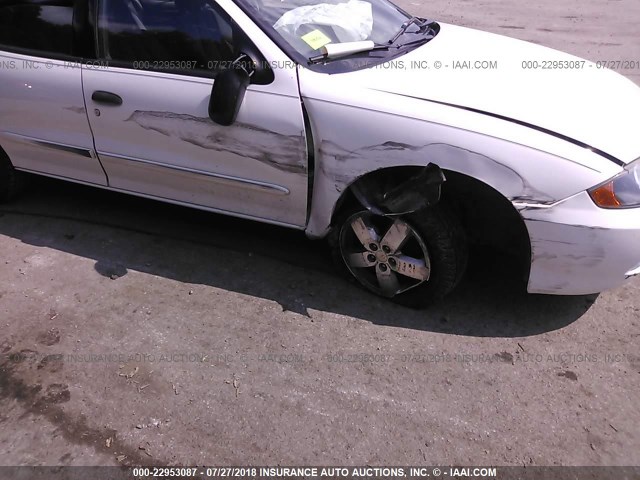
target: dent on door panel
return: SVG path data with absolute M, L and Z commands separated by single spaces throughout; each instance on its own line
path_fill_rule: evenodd
M 202 118 L 190 115 L 167 112 L 145 111 L 135 111 L 127 121 L 133 122 L 145 129 L 155 131 L 169 137 L 207 149 L 219 152 L 227 152 L 256 160 L 283 171 L 306 175 L 305 149 L 304 140 L 300 135 L 283 135 L 261 127 L 237 122 L 227 127 L 218 127 L 208 118 Z M 275 136 L 279 141 L 274 141 Z

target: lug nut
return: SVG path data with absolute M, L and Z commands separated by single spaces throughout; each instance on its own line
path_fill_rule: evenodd
M 367 257 L 367 260 L 372 263 L 376 261 L 376 259 L 375 255 L 371 254 L 370 253 Z
M 371 243 L 369 246 L 370 250 L 375 251 L 379 250 L 378 249 L 378 245 L 374 243 Z
M 385 254 L 389 254 L 391 251 L 390 247 L 386 245 L 384 245 L 382 246 L 382 250 L 383 250 Z
M 382 263 L 380 265 L 379 263 L 379 267 L 380 271 L 385 272 L 386 272 L 388 268 L 386 264 Z
M 396 260 L 393 258 L 389 258 L 388 261 L 389 264 L 392 268 L 396 266 L 397 264 Z

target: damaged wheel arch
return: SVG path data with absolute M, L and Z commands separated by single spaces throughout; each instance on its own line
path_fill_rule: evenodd
M 334 206 L 331 218 L 331 226 L 333 227 L 338 216 L 346 209 L 352 208 L 356 205 L 361 206 L 378 215 L 394 216 L 413 212 L 432 204 L 436 204 L 440 199 L 442 183 L 447 180 L 443 172 L 436 164 L 430 164 L 426 167 L 422 166 L 396 166 L 374 170 L 354 179 L 342 192 Z M 423 179 L 429 181 L 427 192 L 419 191 L 420 183 Z M 408 191 L 403 191 L 403 186 L 407 187 Z
M 332 218 L 332 229 L 336 227 L 336 222 L 345 210 L 351 210 L 360 205 L 375 214 L 390 216 L 408 214 L 420 214 L 420 209 L 440 203 L 459 220 L 471 244 L 491 248 L 516 258 L 523 281 L 528 278 L 531 259 L 531 244 L 529 234 L 523 218 L 511 201 L 494 188 L 480 180 L 458 172 L 442 169 L 433 163 L 426 167 L 406 166 L 380 169 L 364 175 L 355 180 L 344 191 L 336 204 Z M 405 206 L 405 211 L 392 210 L 388 207 L 400 205 Z M 424 182 L 425 190 L 420 192 L 420 181 Z M 385 203 L 390 197 L 391 203 Z M 403 186 L 409 190 L 402 191 Z
M 442 184 L 447 180 L 442 171 L 437 165 L 431 163 L 424 167 L 412 167 L 377 170 L 356 180 L 350 185 L 350 190 L 362 205 L 374 214 L 385 216 L 396 216 L 412 213 L 438 203 L 440 199 Z

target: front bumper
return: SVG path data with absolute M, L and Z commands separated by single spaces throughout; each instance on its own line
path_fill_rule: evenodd
M 592 294 L 619 286 L 627 279 L 640 273 L 640 208 L 612 210 L 597 207 L 585 191 L 548 208 L 525 208 L 520 210 L 530 236 L 532 255 L 528 289 L 530 293 L 569 295 Z

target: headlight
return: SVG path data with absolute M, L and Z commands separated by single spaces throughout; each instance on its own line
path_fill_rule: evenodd
M 589 194 L 596 205 L 602 208 L 627 208 L 640 206 L 640 158 L 625 167 L 625 171 L 619 174 L 603 184 L 601 184 L 588 190 Z

